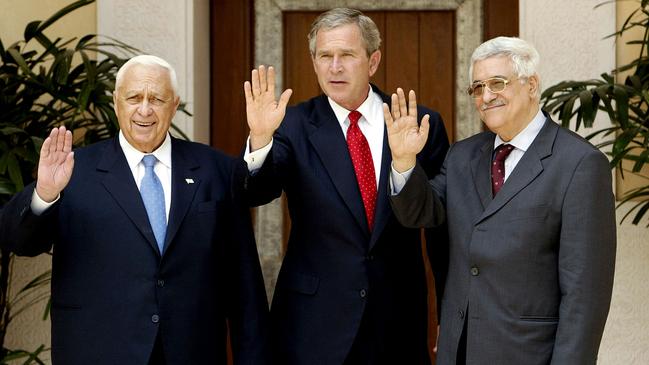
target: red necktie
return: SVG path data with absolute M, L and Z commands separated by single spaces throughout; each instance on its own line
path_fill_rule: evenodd
M 358 126 L 358 122 L 362 115 L 360 112 L 353 110 L 349 115 L 350 125 L 347 131 L 347 142 L 349 151 L 353 164 L 358 184 L 361 194 L 370 231 L 371 231 L 373 226 L 377 192 L 375 171 L 372 157 L 368 142 Z
M 505 167 L 504 162 L 508 155 L 513 151 L 514 147 L 508 144 L 502 144 L 496 148 L 495 153 L 495 157 L 492 163 L 491 169 L 492 185 L 492 191 L 494 196 L 498 193 L 504 183 L 505 171 Z

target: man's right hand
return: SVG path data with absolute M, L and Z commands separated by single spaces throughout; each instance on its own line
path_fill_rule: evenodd
M 246 106 L 247 120 L 250 130 L 250 152 L 254 151 L 267 145 L 272 139 L 273 134 L 283 120 L 288 102 L 292 93 L 291 89 L 285 90 L 281 95 L 279 101 L 276 100 L 275 93 L 275 72 L 273 66 L 269 67 L 267 71 L 262 64 L 258 69 L 253 69 L 251 73 L 251 82 L 247 81 L 244 84 L 244 89 L 246 101 Z
M 53 128 L 50 134 L 44 141 L 41 149 L 37 176 L 36 191 L 39 197 L 44 201 L 49 203 L 55 200 L 68 183 L 72 174 L 74 163 L 74 154 L 72 151 L 72 133 L 63 126 L 57 128 Z

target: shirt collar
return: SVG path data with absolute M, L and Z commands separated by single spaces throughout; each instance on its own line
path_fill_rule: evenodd
M 131 145 L 126 139 L 122 131 L 120 129 L 119 136 L 119 142 L 127 160 L 129 166 L 132 170 L 139 164 L 146 153 L 141 152 Z M 149 154 L 153 154 L 158 160 L 161 163 L 166 167 L 170 169 L 171 167 L 171 139 L 168 132 L 163 142 L 156 150 Z
M 513 145 L 517 149 L 521 150 L 524 152 L 528 149 L 542 128 L 545 122 L 546 118 L 540 108 L 535 116 L 530 123 L 509 142 L 504 142 L 497 134 L 494 141 L 494 150 L 500 145 L 506 143 Z
M 372 124 L 377 122 L 377 118 L 373 118 L 369 117 L 373 114 L 373 110 L 376 110 L 375 105 L 376 107 L 377 100 L 378 95 L 374 94 L 370 84 L 368 90 L 368 95 L 365 100 L 356 110 L 362 114 L 364 120 L 368 122 L 371 126 Z M 332 99 L 329 96 L 328 99 L 329 103 L 335 114 L 337 119 L 341 125 L 344 125 L 347 120 L 348 120 L 348 116 L 351 111 L 346 109 L 338 104 Z M 376 95 L 377 97 L 373 97 Z

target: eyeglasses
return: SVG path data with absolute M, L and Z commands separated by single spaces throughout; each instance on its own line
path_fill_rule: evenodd
M 485 87 L 492 93 L 502 93 L 506 88 L 507 84 L 517 79 L 508 80 L 504 78 L 500 77 L 493 77 L 481 81 L 477 81 L 472 84 L 467 90 L 468 94 L 476 98 L 481 98 L 484 92 Z

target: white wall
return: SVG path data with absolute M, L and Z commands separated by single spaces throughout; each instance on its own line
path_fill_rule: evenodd
M 140 0 L 136 1 L 126 0 L 97 0 L 97 33 L 114 37 L 146 53 L 156 55 L 165 59 L 176 69 L 179 85 L 180 98 L 187 103 L 187 109 L 195 116 L 189 117 L 182 113 L 177 113 L 173 122 L 184 131 L 190 139 L 205 143 L 209 141 L 209 0 Z
M 593 9 L 601 1 L 583 0 L 548 0 L 544 1 L 530 0 L 520 0 L 520 36 L 534 44 L 541 55 L 540 69 L 544 88 L 565 80 L 582 80 L 594 78 L 615 68 L 616 50 L 613 39 L 602 39 L 616 30 L 616 4 L 609 4 Z M 649 243 L 647 239 L 649 228 L 645 228 L 646 222 L 640 227 L 625 223 L 618 226 L 618 244 L 615 280 L 611 308 L 599 354 L 599 364 L 649 364 L 649 359 L 649 295 Z M 597 120 L 596 126 L 602 127 L 608 125 L 608 120 L 603 116 Z M 617 210 L 618 222 L 627 210 Z M 581 134 L 587 134 L 590 130 L 581 130 Z

